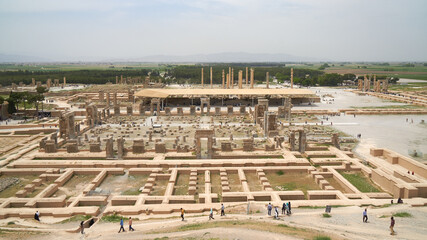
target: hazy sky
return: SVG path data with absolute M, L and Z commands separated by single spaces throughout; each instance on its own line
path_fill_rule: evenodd
M 268 53 L 282 53 L 319 59 L 369 61 L 427 61 L 427 0 L 196 0 L 158 0 L 154 1 L 136 0 L 0 0 L 0 54 L 14 54 L 44 57 L 56 60 L 81 60 L 131 58 L 160 54 L 169 55 L 182 55 L 230 52 Z

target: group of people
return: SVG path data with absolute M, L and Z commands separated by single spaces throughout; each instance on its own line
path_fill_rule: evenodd
M 120 228 L 118 233 L 122 232 L 121 231 L 125 232 L 124 225 L 124 221 L 123 216 L 120 221 Z M 128 225 L 129 227 L 129 231 L 134 231 L 134 228 L 132 226 L 132 219 L 133 218 L 129 217 Z
M 282 211 L 281 211 L 283 215 L 290 215 L 291 213 L 291 202 L 284 202 L 282 206 Z M 275 206 L 274 209 L 274 218 L 277 219 L 279 218 L 279 213 L 278 206 Z M 271 214 L 273 207 L 271 203 L 270 202 L 267 206 L 267 211 L 269 216 L 271 216 Z

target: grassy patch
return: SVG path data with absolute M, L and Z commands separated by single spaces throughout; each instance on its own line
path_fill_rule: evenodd
M 396 212 L 398 213 L 394 213 L 393 216 L 396 217 L 412 217 L 412 214 L 411 214 L 407 212 Z
M 74 222 L 78 222 L 85 221 L 91 218 L 91 216 L 89 215 L 76 215 L 72 217 L 64 220 L 60 222 L 60 223 L 64 224 L 62 223 Z
M 350 173 L 340 172 L 341 175 L 346 179 L 361 192 L 380 192 L 380 190 L 373 186 L 373 184 L 360 172 L 354 173 Z
M 115 214 L 111 215 L 107 215 L 102 217 L 101 220 L 101 221 L 106 222 L 121 222 L 119 221 L 123 218 L 124 220 L 128 220 L 128 218 Z
M 166 233 L 184 231 L 188 231 L 204 229 L 223 227 L 230 228 L 235 228 L 250 229 L 260 231 L 264 231 L 278 233 L 286 235 L 292 235 L 297 236 L 303 239 L 315 239 L 315 237 L 320 236 L 322 232 L 310 229 L 294 227 L 284 224 L 277 224 L 279 225 L 271 224 L 265 224 L 265 222 L 256 221 L 252 220 L 241 220 L 237 221 L 222 221 L 208 222 L 192 224 L 188 224 L 183 226 L 179 226 L 167 228 L 158 231 L 150 232 L 153 233 Z
M 284 174 L 285 173 L 281 170 L 277 171 L 276 174 L 280 176 Z
M 330 240 L 331 238 L 327 236 L 317 236 L 312 239 L 314 240 Z
M 139 189 L 134 188 L 130 188 L 132 189 L 129 189 L 121 193 L 121 195 L 139 195 L 140 193 Z
M 322 216 L 324 218 L 331 218 L 332 216 L 331 215 L 327 213 L 323 213 Z

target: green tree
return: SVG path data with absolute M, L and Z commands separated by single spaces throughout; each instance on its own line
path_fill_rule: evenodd
M 0 97 L 0 104 L 3 104 L 4 103 L 4 99 L 1 95 Z

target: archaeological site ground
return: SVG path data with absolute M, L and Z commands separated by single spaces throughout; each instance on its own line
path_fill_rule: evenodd
M 1 104 L 0 147 L 0 239 L 183 239 L 389 239 L 389 218 L 395 215 L 397 239 L 423 239 L 427 234 L 427 122 L 427 87 L 398 89 L 387 79 L 377 79 L 375 75 L 363 75 L 352 84 L 343 84 L 339 87 L 303 87 L 294 83 L 294 68 L 290 69 L 289 81 L 280 84 L 275 77 L 263 72 L 264 79 L 255 79 L 256 67 L 227 68 L 217 73 L 219 78 L 213 81 L 213 69 L 204 65 L 196 84 L 167 84 L 159 78 L 118 75 L 110 83 L 85 85 L 67 82 L 67 77 L 55 79 L 36 79 L 30 76 L 29 83 L 12 84 L 1 88 L 1 95 L 12 98 L 12 93 L 32 92 L 45 87 L 44 98 L 28 109 L 24 102 L 14 114 L 7 113 L 11 103 L 5 101 Z M 278 207 L 279 219 L 267 215 L 268 203 Z M 292 214 L 282 214 L 282 204 L 290 201 Z M 122 217 L 125 224 L 126 233 L 117 233 Z M 362 212 L 367 208 L 369 223 L 362 223 Z M 129 217 L 133 220 L 134 232 L 128 232 Z M 181 221 L 181 209 L 185 209 L 185 221 Z M 222 203 L 225 209 L 225 216 L 220 216 Z M 85 234 L 79 234 L 83 222 Z M 211 210 L 215 219 L 208 221 Z M 328 213 L 324 212 L 328 205 L 332 210 Z M 38 211 L 40 222 L 34 219 Z

